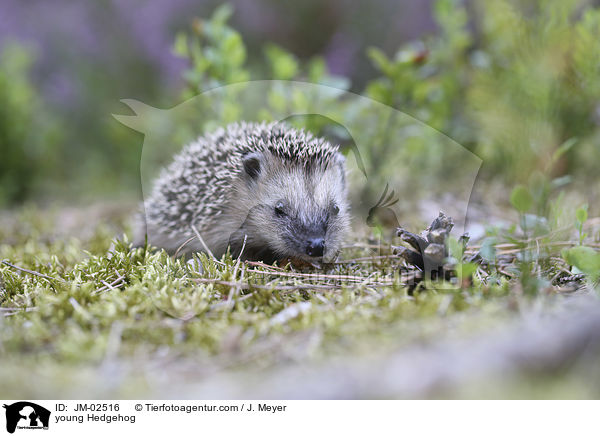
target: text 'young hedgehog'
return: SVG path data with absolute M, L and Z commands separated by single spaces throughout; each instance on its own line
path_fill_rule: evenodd
M 173 253 L 179 250 L 181 254 L 206 250 L 196 234 L 196 230 L 210 251 L 219 258 L 229 247 L 233 256 L 270 263 L 288 258 L 309 261 L 332 261 L 338 254 L 345 233 L 350 225 L 345 178 L 345 160 L 336 146 L 303 130 L 295 129 L 283 123 L 250 123 L 243 122 L 229 125 L 203 137 L 186 146 L 162 172 L 145 204 L 148 243 Z M 144 238 L 138 237 L 138 245 Z

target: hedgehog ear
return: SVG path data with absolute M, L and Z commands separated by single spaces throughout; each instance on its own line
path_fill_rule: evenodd
M 242 159 L 243 164 L 245 172 L 253 179 L 257 179 L 260 173 L 261 169 L 261 157 L 259 153 L 249 153 L 244 155 Z

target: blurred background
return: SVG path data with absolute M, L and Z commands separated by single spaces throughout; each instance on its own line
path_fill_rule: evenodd
M 600 157 L 600 12 L 596 1 L 492 0 L 469 2 L 455 0 L 391 1 L 312 0 L 282 4 L 273 0 L 231 1 L 229 7 L 207 0 L 141 1 L 104 0 L 92 2 L 3 0 L 0 11 L 0 204 L 3 208 L 29 202 L 45 205 L 59 203 L 89 203 L 101 198 L 139 197 L 139 163 L 143 136 L 118 123 L 110 114 L 129 111 L 118 100 L 131 97 L 156 107 L 169 108 L 207 88 L 249 79 L 294 79 L 330 84 L 367 96 L 408 113 L 466 146 L 484 160 L 480 180 L 529 184 L 532 191 L 569 185 L 576 191 L 586 190 L 592 210 L 597 198 L 596 163 Z M 414 146 L 414 153 L 427 152 L 426 148 Z

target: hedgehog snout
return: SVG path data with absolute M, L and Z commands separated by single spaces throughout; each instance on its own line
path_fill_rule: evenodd
M 323 256 L 325 245 L 324 238 L 309 238 L 307 242 L 306 250 L 306 254 L 312 257 L 319 257 Z

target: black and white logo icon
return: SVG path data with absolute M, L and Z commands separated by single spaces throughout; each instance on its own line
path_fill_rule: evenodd
M 45 408 L 31 402 L 22 401 L 7 405 L 2 405 L 6 410 L 6 428 L 9 433 L 14 433 L 16 429 L 48 429 L 51 412 Z

